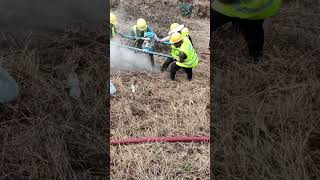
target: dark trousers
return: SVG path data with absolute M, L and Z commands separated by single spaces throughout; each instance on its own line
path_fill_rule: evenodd
M 166 70 L 170 64 L 174 62 L 175 61 L 177 61 L 175 59 L 171 58 L 167 58 L 163 64 L 161 70 L 162 71 Z
M 153 54 L 149 54 L 150 58 L 150 61 L 153 68 L 154 66 L 155 63 L 154 62 L 154 55 Z
M 218 12 L 211 9 L 211 15 L 212 21 L 211 25 L 214 32 L 215 31 L 220 27 L 229 22 L 232 22 L 233 26 L 234 27 L 236 31 L 240 31 L 244 36 L 245 40 L 246 40 L 249 51 L 249 55 L 256 61 L 257 61 L 262 57 L 263 53 L 264 37 L 264 33 L 263 24 L 264 20 L 251 20 L 235 18 L 226 16 Z
M 163 64 L 161 70 L 163 71 L 167 69 L 170 64 L 173 64 L 171 65 L 170 74 L 170 78 L 173 80 L 175 80 L 176 72 L 180 69 L 184 69 L 184 70 L 186 73 L 188 77 L 188 80 L 192 80 L 192 68 L 186 68 L 178 66 L 175 61 L 176 61 L 175 59 L 171 58 L 167 58 L 165 62 Z
M 183 69 L 186 72 L 188 80 L 191 81 L 192 79 L 192 68 L 187 68 L 178 66 L 176 63 L 177 62 L 173 62 L 172 66 L 171 64 L 170 74 L 170 78 L 173 80 L 175 80 L 176 73 L 179 69 Z
M 136 41 L 134 45 L 134 47 L 141 49 L 142 49 L 142 47 L 143 41 Z M 154 67 L 154 55 L 153 54 L 149 54 L 150 60 L 150 64 L 151 62 L 152 67 Z

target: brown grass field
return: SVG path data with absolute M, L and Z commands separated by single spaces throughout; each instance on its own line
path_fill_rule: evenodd
M 2 64 L 18 82 L 20 89 L 20 94 L 17 101 L 9 104 L 0 105 L 0 158 L 0 179 L 103 179 L 106 175 L 106 157 L 108 145 L 106 141 L 108 123 L 107 118 L 106 104 L 108 76 L 105 50 L 106 46 L 106 38 L 105 29 L 101 27 L 90 27 L 86 25 L 66 27 L 66 32 L 39 33 L 31 32 L 1 33 L 0 42 L 1 42 L 0 59 Z M 78 100 L 69 96 L 67 80 L 69 72 L 76 72 L 79 78 L 82 95 Z
M 280 13 L 272 19 L 270 25 L 266 30 L 264 59 L 262 63 L 256 65 L 247 63 L 246 45 L 241 36 L 236 36 L 226 29 L 213 35 L 214 39 L 213 60 L 211 66 L 211 76 L 214 83 L 211 87 L 212 101 L 211 112 L 213 141 L 211 154 L 212 162 L 211 171 L 216 179 L 228 179 L 305 180 L 311 180 L 320 179 L 319 149 L 320 135 L 320 81 L 320 39 L 319 35 L 320 21 L 316 20 L 320 18 L 320 4 L 316 1 L 286 1 Z
M 119 91 L 111 98 L 111 137 L 117 139 L 136 137 L 173 136 L 209 136 L 209 114 L 210 110 L 209 103 L 210 56 L 200 56 L 201 62 L 194 72 L 194 81 L 188 82 L 184 72 L 178 73 L 176 83 L 170 80 L 168 71 L 160 73 L 150 72 L 133 72 L 111 73 L 111 79 Z M 155 143 L 151 144 L 130 145 L 122 146 L 111 146 L 111 179 L 209 179 L 209 145 L 206 143 L 202 144 L 192 143 Z M 156 33 L 163 36 L 167 33 L 171 23 L 176 22 L 182 23 L 190 29 L 192 38 L 198 52 L 209 52 L 208 46 L 210 33 L 209 28 L 210 21 L 209 16 L 209 1 L 194 1 L 195 7 L 193 16 L 191 18 L 181 17 L 177 1 L 156 1 L 154 0 L 130 2 L 132 1 L 119 0 L 121 1 L 113 1 L 111 11 L 120 14 L 123 19 L 119 19 L 119 30 L 128 31 L 129 26 L 121 24 L 121 20 L 133 25 L 139 17 L 145 18 L 150 24 Z M 134 94 L 130 88 L 132 84 L 136 84 L 137 90 Z M 169 53 L 168 48 L 161 48 L 161 52 Z M 161 63 L 166 59 L 157 57 L 157 62 Z

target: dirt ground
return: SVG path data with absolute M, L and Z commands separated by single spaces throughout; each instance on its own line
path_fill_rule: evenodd
M 192 82 L 187 81 L 186 75 L 183 71 L 177 74 L 177 80 L 174 82 L 170 80 L 168 71 L 160 73 L 144 72 L 111 73 L 111 78 L 118 91 L 111 99 L 111 138 L 120 139 L 134 137 L 175 136 L 209 136 L 209 114 L 210 110 L 209 103 L 210 56 L 199 54 L 200 61 L 199 65 L 194 71 L 194 78 Z M 206 143 L 202 144 L 196 143 L 156 143 L 152 144 L 129 145 L 123 146 L 111 146 L 111 179 L 209 179 L 209 145 Z M 119 27 L 120 31 L 127 31 L 130 26 L 126 26 L 120 23 L 123 19 L 133 25 L 138 18 L 142 17 L 146 19 L 158 35 L 164 36 L 168 31 L 170 24 L 174 22 L 182 23 L 190 29 L 193 42 L 198 52 L 209 52 L 209 26 L 210 22 L 209 15 L 209 1 L 194 1 L 194 7 L 193 15 L 189 18 L 181 16 L 178 1 L 167 1 L 163 0 L 159 1 L 152 0 L 146 1 L 141 0 L 133 2 L 132 1 L 112 1 L 113 5 L 111 11 L 120 14 L 119 23 Z M 170 48 L 164 47 L 160 47 L 160 51 L 164 53 L 168 53 Z M 161 64 L 166 59 L 157 56 L 156 61 Z M 133 93 L 130 88 L 133 83 L 138 89 Z
M 311 180 L 320 179 L 319 153 L 320 129 L 320 62 L 320 39 L 319 35 L 320 21 L 314 20 L 320 18 L 320 4 L 316 1 L 286 1 L 277 17 L 272 18 L 266 31 L 264 61 L 256 65 L 247 63 L 247 52 L 246 45 L 241 36 L 236 36 L 228 30 L 224 30 L 213 35 L 214 48 L 211 75 L 214 79 L 211 94 L 213 95 L 211 112 L 213 140 L 211 155 L 212 165 L 212 172 L 216 179 L 256 179 Z

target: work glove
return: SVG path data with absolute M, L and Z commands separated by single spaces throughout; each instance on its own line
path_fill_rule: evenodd
M 161 42 L 162 44 L 169 45 L 173 45 L 173 43 L 166 41 L 165 42 Z
M 179 62 L 183 63 L 185 60 L 186 58 L 187 60 L 187 55 L 182 51 L 180 51 L 179 54 Z

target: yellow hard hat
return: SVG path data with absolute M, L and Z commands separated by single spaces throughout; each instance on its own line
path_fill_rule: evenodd
M 176 32 L 172 34 L 170 38 L 170 42 L 172 43 L 176 43 L 181 41 L 182 39 L 182 35 L 180 33 Z
M 147 27 L 147 24 L 145 20 L 141 18 L 140 17 L 137 21 L 137 26 L 140 31 L 145 31 Z
M 117 23 L 117 17 L 112 13 L 110 13 L 110 23 L 114 25 L 118 24 Z
M 175 28 L 179 26 L 179 24 L 177 23 L 172 23 L 170 26 L 170 31 L 174 30 Z
M 189 29 L 186 27 L 184 27 L 181 31 L 181 35 L 184 36 L 188 36 L 189 34 Z

